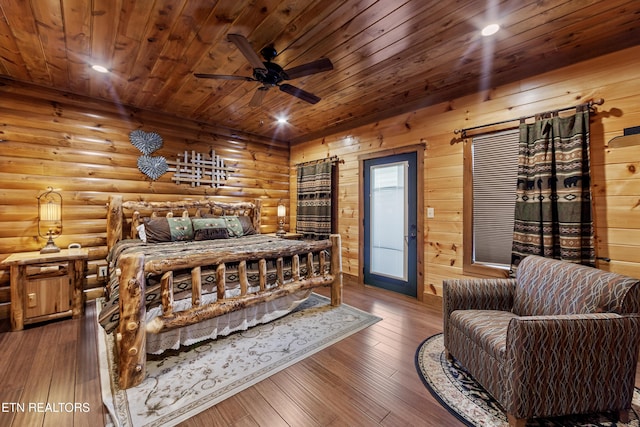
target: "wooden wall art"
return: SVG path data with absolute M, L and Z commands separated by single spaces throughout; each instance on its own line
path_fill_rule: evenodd
M 228 177 L 229 173 L 235 171 L 231 168 L 225 167 L 224 160 L 211 149 L 210 155 L 194 152 L 184 151 L 183 155 L 178 155 L 176 161 L 166 161 L 169 165 L 168 171 L 175 171 L 172 180 L 177 184 L 189 184 L 193 187 L 197 187 L 203 185 L 209 185 L 214 188 L 217 188 L 224 185 Z

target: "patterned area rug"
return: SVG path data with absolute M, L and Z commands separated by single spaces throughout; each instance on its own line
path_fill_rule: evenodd
M 438 401 L 463 423 L 468 426 L 483 426 L 508 427 L 508 423 L 505 413 L 498 403 L 456 362 L 450 363 L 444 354 L 443 334 L 437 334 L 425 340 L 418 348 L 415 359 L 416 368 L 424 384 L 434 397 Z M 640 413 L 640 390 L 636 389 L 634 393 L 633 404 L 634 411 L 630 414 L 631 419 L 628 424 L 616 423 L 610 414 L 602 414 L 582 416 L 561 417 L 529 420 L 526 426 L 584 426 L 595 427 L 599 426 L 616 427 L 639 426 L 638 414 Z
M 331 307 L 329 298 L 312 293 L 309 298 L 290 314 L 267 324 L 256 326 L 248 330 L 192 346 L 147 361 L 147 377 L 139 386 L 125 390 L 118 389 L 112 352 L 114 336 L 104 334 L 100 327 L 100 360 L 104 402 L 112 416 L 114 426 L 171 426 L 181 422 L 322 349 L 381 320 L 380 318 L 344 304 L 338 307 Z

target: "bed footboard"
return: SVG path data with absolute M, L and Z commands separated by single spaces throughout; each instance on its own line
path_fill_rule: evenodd
M 283 257 L 276 255 L 277 285 L 267 289 L 266 284 L 267 266 L 266 255 L 258 256 L 260 289 L 256 292 L 248 292 L 248 284 L 245 261 L 240 261 L 238 268 L 240 287 L 240 296 L 225 299 L 225 260 L 214 263 L 218 265 L 216 272 L 217 299 L 214 303 L 202 304 L 202 286 L 200 278 L 200 265 L 190 266 L 192 274 L 192 289 L 191 308 L 183 311 L 174 311 L 173 300 L 173 271 L 170 266 L 145 263 L 144 255 L 138 254 L 125 255 L 121 258 L 118 271 L 120 286 L 120 320 L 116 335 L 116 345 L 119 369 L 119 386 L 123 389 L 129 388 L 141 383 L 145 376 L 146 353 L 145 346 L 147 333 L 156 333 L 193 324 L 302 290 L 323 286 L 331 286 L 331 305 L 340 305 L 342 301 L 342 273 L 341 238 L 338 234 L 330 236 L 330 243 L 325 247 L 319 247 L 305 254 L 295 254 L 291 256 L 292 280 L 285 283 L 283 276 Z M 145 304 L 145 272 L 152 271 L 157 273 L 159 269 L 163 269 L 161 283 L 162 315 L 145 324 L 146 309 Z M 328 269 L 324 250 L 331 247 L 330 267 Z M 318 259 L 319 267 L 316 272 L 313 267 L 314 251 Z M 306 263 L 306 274 L 302 275 L 300 265 Z
M 146 332 L 144 328 L 146 310 L 145 301 L 144 255 L 138 254 L 123 257 L 120 264 L 120 287 L 121 291 L 120 320 L 116 335 L 116 350 L 119 368 L 119 384 L 122 389 L 128 388 L 141 383 L 145 375 L 146 351 Z

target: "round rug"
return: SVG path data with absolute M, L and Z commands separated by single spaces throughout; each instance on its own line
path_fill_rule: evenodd
M 428 338 L 418 347 L 415 357 L 416 369 L 424 384 L 438 402 L 467 426 L 481 426 L 508 427 L 508 422 L 504 411 L 501 407 L 456 361 L 450 363 L 445 356 L 443 340 L 441 333 Z M 640 412 L 640 390 L 636 388 L 634 392 L 633 403 L 633 410 L 630 414 L 630 423 L 618 423 L 611 414 L 581 415 L 528 420 L 527 426 L 541 426 L 548 427 L 552 426 L 617 427 L 640 427 L 640 422 L 638 416 Z

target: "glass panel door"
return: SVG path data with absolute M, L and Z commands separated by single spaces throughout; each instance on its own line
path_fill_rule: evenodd
M 405 237 L 408 233 L 407 215 L 405 209 L 399 208 L 407 205 L 407 173 L 408 163 L 406 161 L 384 165 L 372 166 L 370 171 L 371 175 L 371 188 L 370 192 L 371 206 L 370 214 L 371 218 L 371 225 L 370 229 L 371 273 L 403 280 L 407 279 L 407 255 L 408 241 Z
M 413 296 L 417 294 L 416 270 L 416 153 L 408 153 L 365 161 L 365 190 L 364 275 L 365 283 Z

